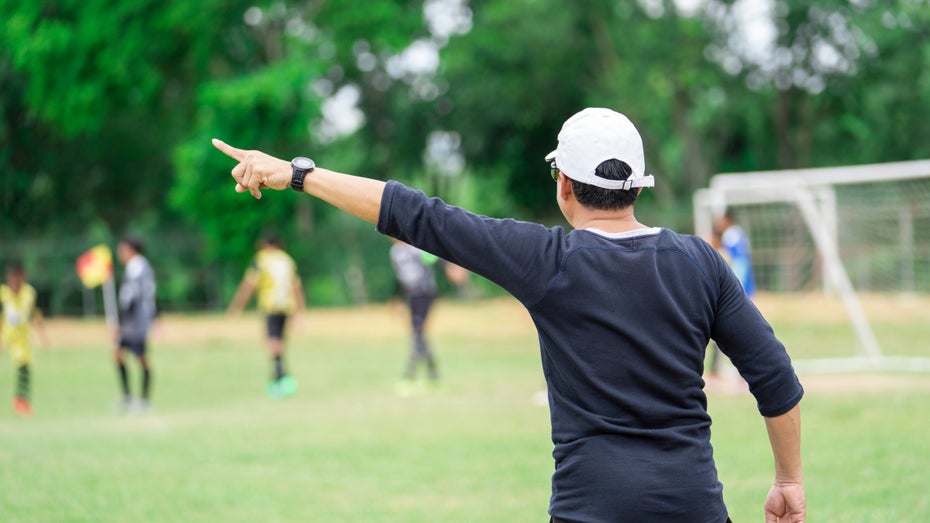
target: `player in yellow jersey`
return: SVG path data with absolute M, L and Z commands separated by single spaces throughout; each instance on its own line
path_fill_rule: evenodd
M 251 265 L 245 274 L 228 309 L 229 314 L 240 314 L 253 294 L 257 292 L 259 309 L 266 315 L 267 335 L 267 346 L 274 368 L 272 381 L 268 385 L 268 394 L 275 398 L 283 398 L 296 392 L 296 382 L 285 370 L 283 360 L 285 327 L 289 316 L 304 311 L 305 301 L 302 283 L 297 273 L 295 261 L 282 248 L 280 240 L 274 236 L 269 236 L 263 239 Z
M 26 282 L 26 272 L 20 263 L 11 263 L 6 270 L 6 284 L 0 285 L 0 307 L 2 311 L 0 318 L 0 347 L 7 350 L 17 370 L 17 379 L 13 407 L 16 412 L 24 417 L 32 414 L 30 399 L 31 326 L 35 326 L 43 345 L 47 346 L 41 313 L 36 307 L 36 290 Z

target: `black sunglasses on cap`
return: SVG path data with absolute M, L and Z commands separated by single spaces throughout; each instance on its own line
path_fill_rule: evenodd
M 550 173 L 553 180 L 553 181 L 558 182 L 560 172 L 554 159 L 550 163 Z

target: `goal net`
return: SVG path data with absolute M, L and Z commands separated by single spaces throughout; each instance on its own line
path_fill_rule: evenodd
M 799 360 L 798 367 L 811 371 L 836 372 L 872 370 L 930 371 L 930 351 L 916 351 L 877 335 L 863 302 L 871 300 L 893 303 L 888 297 L 930 297 L 930 160 L 812 169 L 722 174 L 713 177 L 708 187 L 694 193 L 695 233 L 710 239 L 715 217 L 729 210 L 747 234 L 751 243 L 753 267 L 757 284 L 761 290 L 779 293 L 824 293 L 839 298 L 858 343 L 842 358 Z M 930 324 L 930 311 L 922 323 Z

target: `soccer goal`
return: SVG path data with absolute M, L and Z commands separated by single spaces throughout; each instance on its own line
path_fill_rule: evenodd
M 809 169 L 719 174 L 713 177 L 708 188 L 697 190 L 693 196 L 695 233 L 707 239 L 711 236 L 714 217 L 729 209 L 750 238 L 755 276 L 760 289 L 775 292 L 823 292 L 840 297 L 858 341 L 858 348 L 843 358 L 797 361 L 798 368 L 811 372 L 845 372 L 861 370 L 930 371 L 930 354 L 902 356 L 886 353 L 862 305 L 861 297 L 867 295 L 930 296 L 930 160 Z

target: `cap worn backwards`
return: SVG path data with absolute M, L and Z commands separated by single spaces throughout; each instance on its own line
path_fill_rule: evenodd
M 610 109 L 600 108 L 587 108 L 577 113 L 565 121 L 559 134 L 557 149 L 545 157 L 548 162 L 554 160 L 559 170 L 572 180 L 606 189 L 629 189 L 641 187 L 653 187 L 655 183 L 653 175 L 645 175 L 645 164 L 642 140 L 635 127 L 626 116 Z M 597 167 L 603 162 L 612 159 L 623 161 L 632 168 L 632 173 L 627 180 L 613 180 L 600 177 L 595 174 Z

